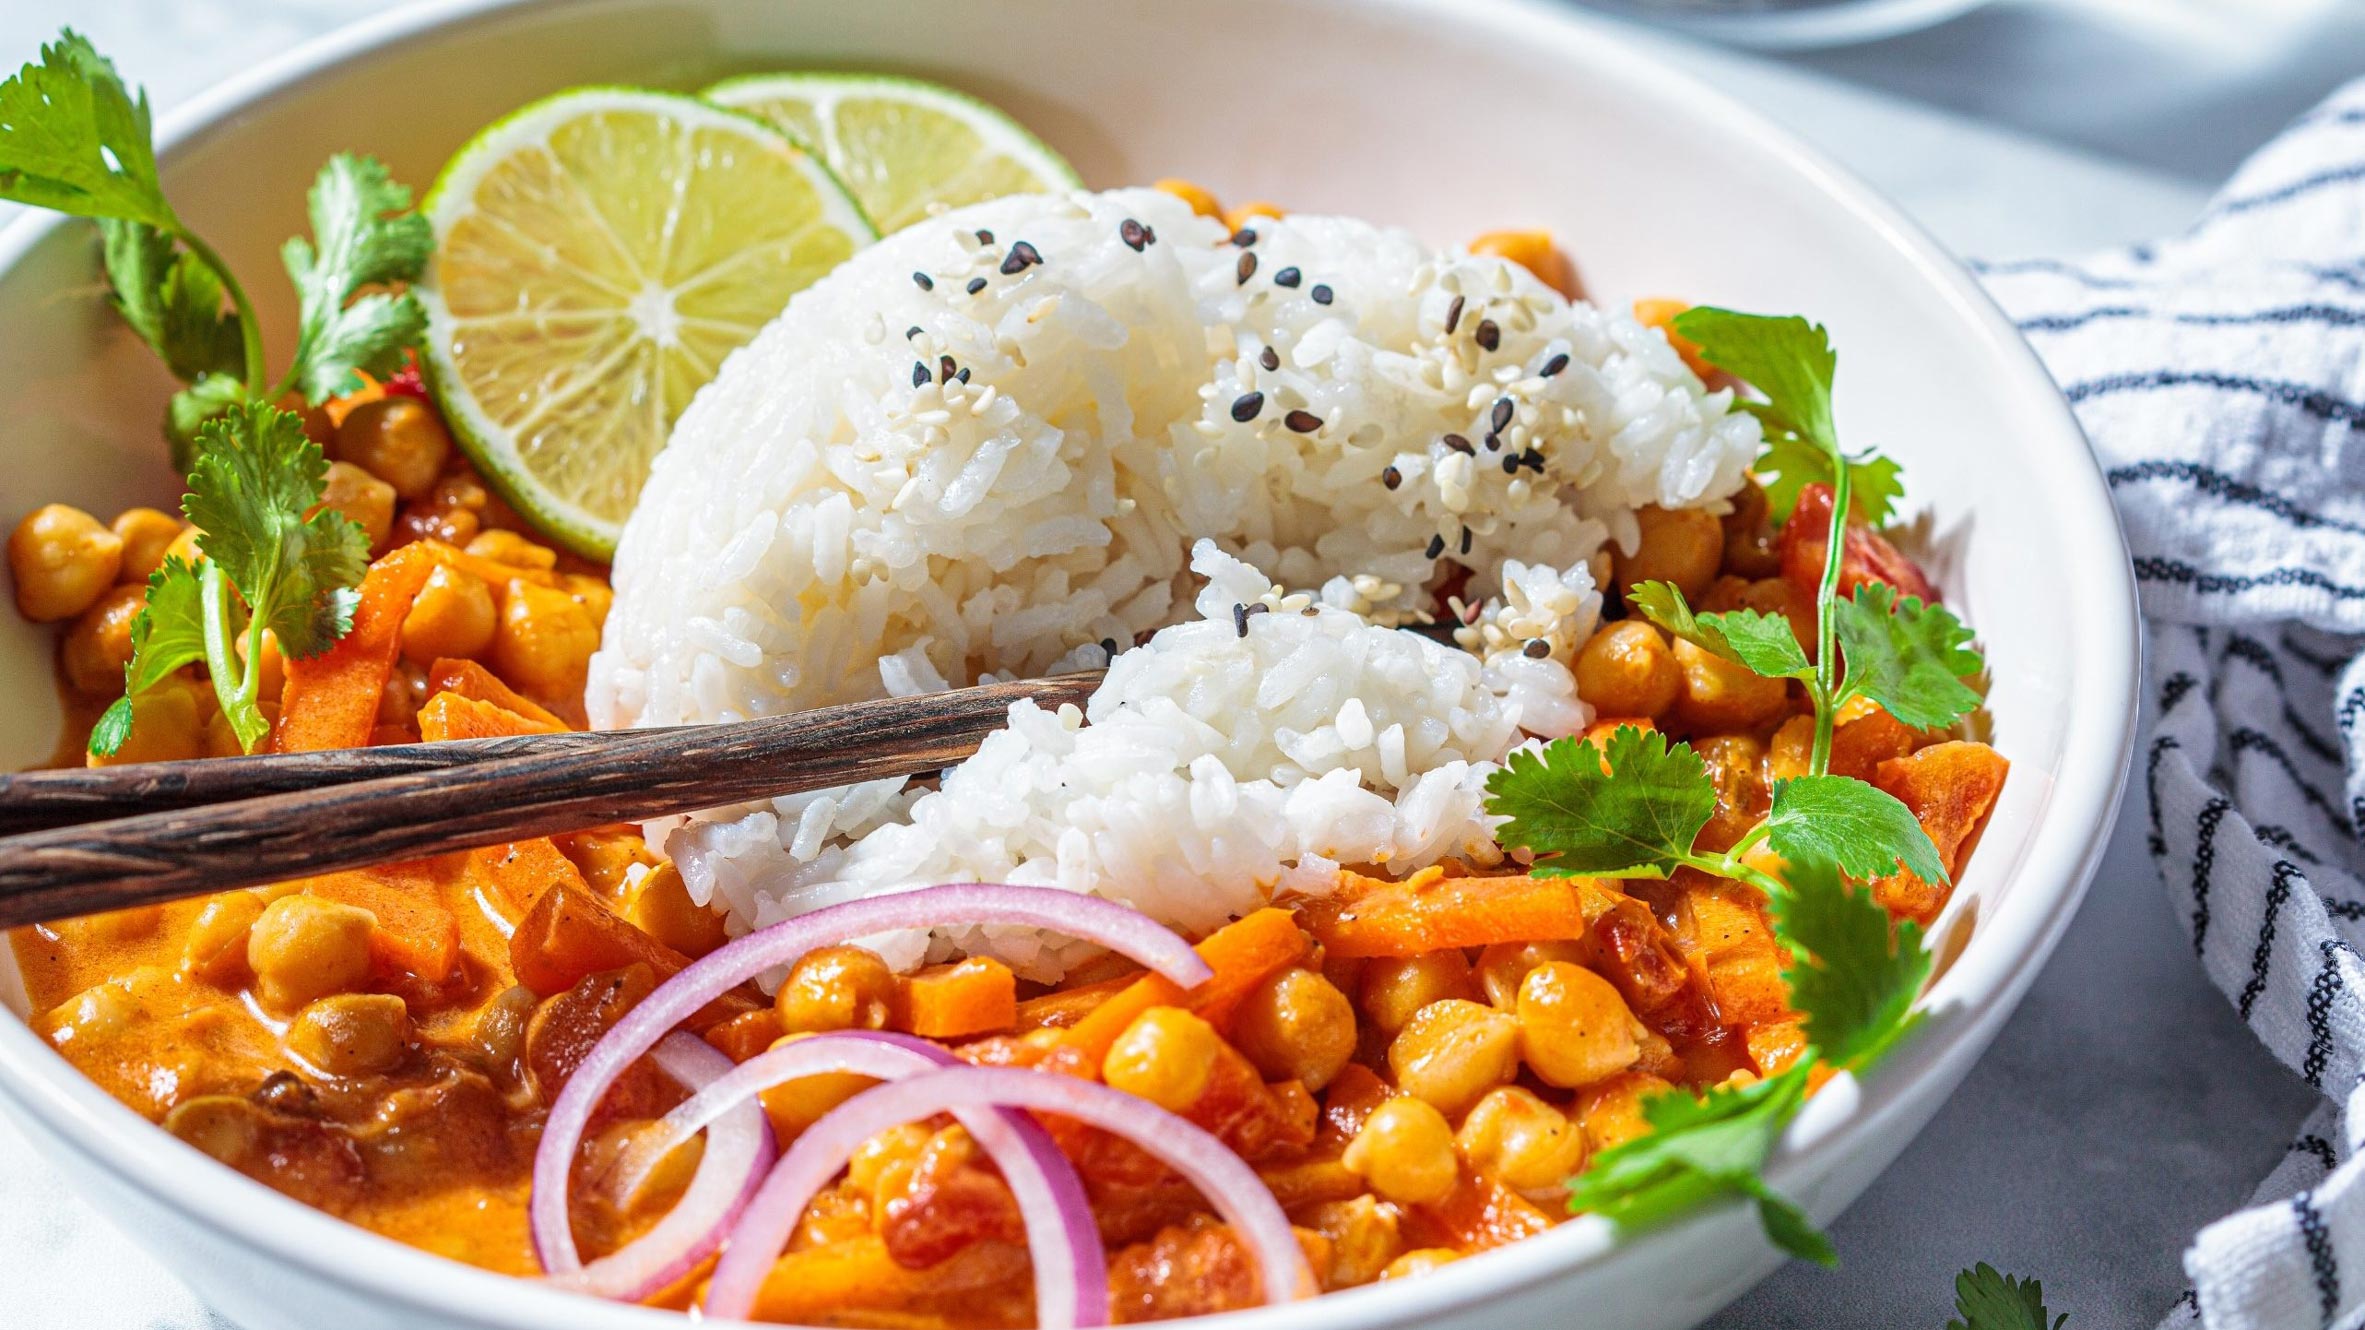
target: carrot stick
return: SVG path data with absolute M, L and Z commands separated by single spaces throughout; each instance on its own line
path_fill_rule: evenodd
M 689 965 L 688 958 L 657 941 L 605 907 L 585 891 L 570 886 L 555 884 L 541 894 L 510 939 L 511 966 L 517 981 L 543 996 L 565 991 L 587 975 L 647 962 L 664 979 Z
M 398 548 L 373 564 L 365 575 L 351 631 L 327 650 L 309 658 L 287 660 L 280 714 L 273 741 L 277 752 L 303 752 L 367 746 L 372 737 L 382 695 L 399 653 L 401 625 L 433 569 L 448 560 L 452 548 L 437 541 L 416 541 Z
M 469 853 L 469 871 L 495 890 L 496 896 L 520 910 L 530 910 L 550 888 L 563 886 L 589 897 L 591 891 L 578 866 L 547 837 L 482 848 Z
M 1265 977 L 1305 956 L 1308 943 L 1290 910 L 1267 907 L 1216 930 L 1194 948 L 1215 972 L 1208 982 L 1187 992 L 1162 976 L 1148 973 L 1108 998 L 1070 1027 L 1047 1062 L 1067 1071 L 1097 1079 L 1102 1060 L 1119 1035 L 1141 1014 L 1157 1006 L 1180 1006 L 1194 1011 L 1220 1027 L 1246 993 Z
M 459 955 L 458 921 L 442 898 L 441 885 L 454 866 L 444 860 L 428 860 L 332 874 L 307 881 L 305 894 L 360 907 L 375 916 L 370 945 L 374 971 L 384 977 L 411 975 L 432 984 L 450 979 Z
M 514 713 L 555 730 L 569 728 L 559 716 L 517 692 L 481 664 L 465 659 L 437 658 L 429 669 L 429 693 L 448 692 Z
M 504 707 L 447 690 L 435 693 L 417 714 L 421 739 L 430 742 L 464 739 L 502 737 L 556 732 L 563 727 L 545 723 Z
M 1574 939 L 1583 935 L 1586 924 L 1570 879 L 1517 876 L 1447 878 L 1426 869 L 1403 882 L 1351 877 L 1334 897 L 1305 905 L 1299 916 L 1331 956 L 1345 958 L 1410 956 L 1450 947 L 1472 947 L 1504 942 Z

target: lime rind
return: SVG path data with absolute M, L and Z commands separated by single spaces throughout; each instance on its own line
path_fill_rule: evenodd
M 723 130 L 791 165 L 820 204 L 806 228 L 840 232 L 852 250 L 877 239 L 877 231 L 850 190 L 818 154 L 763 118 L 686 95 L 628 87 L 596 86 L 567 90 L 518 109 L 481 131 L 450 160 L 420 207 L 436 226 L 439 254 L 454 224 L 480 211 L 474 199 L 489 174 L 529 148 L 549 148 L 554 133 L 570 122 L 602 113 L 643 113 L 692 131 Z M 429 316 L 421 357 L 426 380 L 463 450 L 493 489 L 560 543 L 589 558 L 611 557 L 622 521 L 562 495 L 527 462 L 514 429 L 493 417 L 472 389 L 451 351 L 460 328 L 439 287 L 437 267 L 432 266 L 417 290 Z M 699 359 L 688 347 L 641 340 L 656 361 L 650 385 L 660 393 L 674 386 L 681 361 Z M 534 316 L 554 326 L 572 321 L 586 327 L 633 318 L 623 306 L 577 314 L 547 313 Z M 588 363 L 557 393 L 560 397 L 593 384 L 604 367 Z M 539 420 L 564 402 L 540 402 L 525 419 Z M 595 207 L 598 219 L 623 254 L 626 245 Z M 699 286 L 695 273 L 672 288 L 678 294 Z M 720 362 L 695 365 L 709 380 Z

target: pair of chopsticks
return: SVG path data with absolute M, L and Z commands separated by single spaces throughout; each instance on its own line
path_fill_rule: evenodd
M 848 704 L 729 724 L 530 736 L 0 775 L 0 928 L 646 819 L 868 780 L 936 771 L 972 754 L 1016 700 L 1031 699 L 1047 709 L 1086 701 L 1101 678 L 1098 671 Z

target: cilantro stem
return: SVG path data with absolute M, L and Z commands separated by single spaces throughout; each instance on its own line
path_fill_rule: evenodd
M 207 669 L 218 700 L 225 714 L 233 714 L 239 698 L 238 687 L 231 682 L 239 673 L 233 642 L 235 594 L 220 566 L 210 559 L 201 558 L 197 565 L 199 578 Z
M 242 287 L 224 259 L 201 238 L 184 226 L 175 225 L 175 233 L 184 245 L 212 270 L 229 294 L 239 321 L 244 371 L 243 378 L 251 397 L 257 400 L 276 400 L 276 393 L 267 398 L 261 396 L 267 372 L 258 316 Z
M 1846 457 L 1835 448 L 1832 453 L 1833 470 L 1831 518 L 1824 567 L 1817 595 L 1817 627 L 1818 645 L 1815 677 L 1811 686 L 1815 711 L 1815 727 L 1809 773 L 1820 776 L 1828 773 L 1834 732 L 1836 698 L 1840 685 L 1840 663 L 1836 646 L 1836 602 L 1845 549 L 1846 525 L 1852 501 L 1850 469 Z

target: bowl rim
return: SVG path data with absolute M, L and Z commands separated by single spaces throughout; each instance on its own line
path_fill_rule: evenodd
M 1795 173 L 1908 263 L 1992 359 L 2031 418 L 2046 417 L 2038 446 L 2059 506 L 2078 519 L 2059 532 L 2066 567 L 2089 571 L 2070 586 L 2062 630 L 2075 638 L 2076 705 L 2066 709 L 2058 778 L 2046 793 L 1999 906 L 1922 1000 L 1942 1013 L 1861 1084 L 1843 1075 L 1790 1128 L 1767 1169 L 1772 1184 L 1827 1172 L 1911 1111 L 1916 1087 L 1982 1052 L 2066 930 L 2107 844 L 2127 779 L 2137 720 L 2141 632 L 2133 569 L 2101 471 L 2048 371 L 1966 268 L 1870 186 L 1729 94 L 1641 49 L 1611 22 L 1533 0 L 1357 0 L 1357 5 L 1543 45 L 1584 68 L 1618 63 L 1622 76 L 1677 90 L 1692 116 Z M 81 1075 L 14 1015 L 0 1016 L 0 1100 L 157 1203 L 240 1245 L 386 1304 L 476 1325 L 631 1330 L 683 1325 L 678 1313 L 593 1300 L 440 1257 L 333 1218 L 191 1151 Z M 1509 1295 L 1584 1268 L 1662 1256 L 1707 1226 L 1721 1224 L 1761 1242 L 1745 1205 L 1733 1201 L 1619 1242 L 1605 1223 L 1588 1216 L 1413 1281 L 1333 1293 L 1311 1302 L 1223 1314 L 1196 1322 L 1225 1330 L 1344 1330 L 1377 1323 L 1405 1324 Z M 245 109 L 375 54 L 530 11 L 563 9 L 570 0 L 430 0 L 344 25 L 198 94 L 159 121 L 159 159 L 193 149 Z M 73 219 L 33 213 L 0 230 L 0 273 Z M 1314 7 L 1346 8 L 1349 0 L 1304 0 Z

